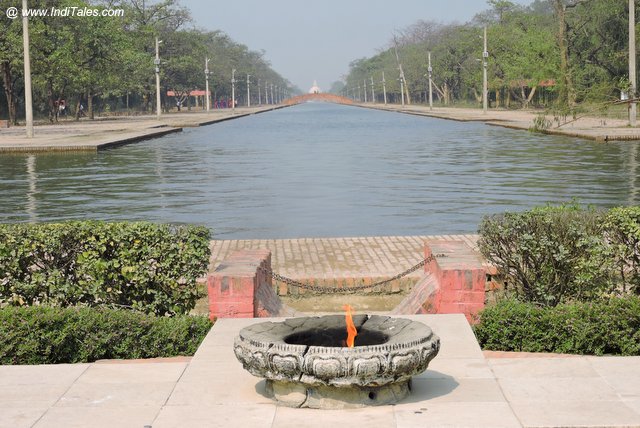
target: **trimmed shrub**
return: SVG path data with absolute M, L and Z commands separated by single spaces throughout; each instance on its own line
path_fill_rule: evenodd
M 630 296 L 623 298 L 608 298 L 595 302 L 564 304 L 553 307 L 542 307 L 513 300 L 504 300 L 483 310 L 480 314 L 480 319 L 474 330 L 480 344 L 484 350 L 562 353 L 596 355 L 612 354 L 617 355 L 640 355 L 640 297 Z
M 575 203 L 556 206 L 548 206 L 519 213 L 508 213 L 485 217 L 479 227 L 480 238 L 478 245 L 483 256 L 497 268 L 497 280 L 505 284 L 505 290 L 512 293 L 522 300 L 546 306 L 552 306 L 569 301 L 588 301 L 599 297 L 613 289 L 616 282 L 615 264 L 612 255 L 612 248 L 607 241 L 602 230 L 603 213 L 590 209 L 584 209 Z
M 66 307 L 80 304 L 94 306 L 127 307 L 159 315 L 185 313 L 194 307 L 199 296 L 195 280 L 206 272 L 209 255 L 209 230 L 203 227 L 162 225 L 145 222 L 122 222 L 74 221 L 65 223 L 21 224 L 0 224 L 0 307 L 8 305 L 23 306 L 43 304 Z
M 618 272 L 622 284 L 623 292 L 630 291 L 637 295 L 640 295 L 640 207 L 619 207 L 610 210 L 606 215 L 604 221 L 604 228 L 606 236 L 613 248 L 614 255 Z
M 181 315 L 173 317 L 158 317 L 134 311 L 103 308 L 63 308 L 40 306 L 31 307 L 7 307 L 0 310 L 0 364 L 49 364 L 91 362 L 100 359 L 131 359 L 193 355 L 211 327 L 211 323 L 207 317 Z

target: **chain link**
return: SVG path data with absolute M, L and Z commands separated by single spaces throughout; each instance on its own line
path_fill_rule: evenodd
M 327 286 L 320 286 L 305 283 L 286 277 L 275 272 L 271 269 L 259 266 L 258 269 L 270 276 L 275 280 L 291 286 L 320 293 L 348 293 L 365 290 L 384 285 L 402 278 L 416 271 L 435 259 L 437 257 L 441 257 L 445 255 L 437 255 L 432 254 L 427 258 L 421 261 L 415 265 L 400 273 L 391 278 L 370 284 L 343 288 Z

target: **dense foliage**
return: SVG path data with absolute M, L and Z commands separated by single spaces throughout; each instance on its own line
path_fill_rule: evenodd
M 100 359 L 129 359 L 193 355 L 211 327 L 211 322 L 205 317 L 180 316 L 172 317 L 158 317 L 134 311 L 99 308 L 58 308 L 42 306 L 31 307 L 7 307 L 0 310 L 0 364 L 46 364 L 91 362 Z
M 640 295 L 640 207 L 619 207 L 609 211 L 605 217 L 603 227 L 606 232 L 607 238 L 613 247 L 613 253 L 615 256 L 616 267 L 622 283 L 623 292 L 630 291 L 637 295 Z
M 281 88 L 292 89 L 290 83 L 273 70 L 262 52 L 252 51 L 220 31 L 202 31 L 191 26 L 190 12 L 175 0 L 29 0 L 29 8 L 42 9 L 73 7 L 98 9 L 123 9 L 123 16 L 105 17 L 33 17 L 29 18 L 31 55 L 35 114 L 48 115 L 51 120 L 57 120 L 61 101 L 66 101 L 67 114 L 78 117 L 82 103 L 93 118 L 94 102 L 101 111 L 129 108 L 144 111 L 152 110 L 155 99 L 155 38 L 159 38 L 162 42 L 159 46 L 161 62 L 160 70 L 163 109 L 175 107 L 175 100 L 166 96 L 167 91 L 174 91 L 179 100 L 191 101 L 186 96 L 191 90 L 205 90 L 205 57 L 210 58 L 210 89 L 213 100 L 231 99 L 232 69 L 236 69 L 236 81 L 246 84 L 246 75 L 251 74 L 252 92 L 258 93 L 257 83 L 259 78 L 263 90 L 266 83 Z M 17 112 L 22 112 L 24 99 L 22 27 L 21 19 L 6 19 L 0 19 L 0 70 L 4 91 L 0 96 L 0 115 L 7 115 L 12 123 L 17 120 Z M 0 0 L 0 10 L 4 11 L 10 6 L 16 6 L 16 1 Z M 238 102 L 242 104 L 245 91 L 236 90 Z
M 27 306 L 42 304 L 60 306 L 86 305 L 95 306 L 125 307 L 159 315 L 185 313 L 194 307 L 199 295 L 195 280 L 206 272 L 209 255 L 209 231 L 205 227 L 160 225 L 147 222 L 119 222 L 76 221 L 63 223 L 22 224 L 0 225 L 0 305 Z
M 382 78 L 384 73 L 387 92 L 390 102 L 400 102 L 399 66 L 402 65 L 411 102 L 426 102 L 428 86 L 428 66 L 427 55 L 431 54 L 435 100 L 445 104 L 456 102 L 481 102 L 483 57 L 483 27 L 487 26 L 488 40 L 488 75 L 491 106 L 528 106 L 532 104 L 547 106 L 554 104 L 562 109 L 574 107 L 577 102 L 606 102 L 619 99 L 620 90 L 628 90 L 627 64 L 628 46 L 627 2 L 606 0 L 535 0 L 528 6 L 522 6 L 507 0 L 488 0 L 490 8 L 465 24 L 446 24 L 421 20 L 394 35 L 393 40 L 375 56 L 354 60 L 345 81 L 334 84 L 333 90 L 362 100 L 365 82 L 370 96 L 372 77 L 377 100 L 382 101 Z
M 504 300 L 483 310 L 480 315 L 480 321 L 474 328 L 478 340 L 482 347 L 487 350 L 566 353 L 596 355 L 612 354 L 617 355 L 640 355 L 640 297 L 628 296 L 623 298 L 610 298 L 588 303 L 576 303 L 551 307 L 544 307 L 512 300 Z
M 640 296 L 640 207 L 620 207 L 605 211 L 583 208 L 575 203 L 556 206 L 547 206 L 523 212 L 488 216 L 483 219 L 479 227 L 480 238 L 478 244 L 482 255 L 497 268 L 497 280 L 504 284 L 506 293 L 521 300 L 541 305 L 553 306 L 563 302 L 578 301 L 589 301 L 605 295 L 633 293 Z
M 504 284 L 506 290 L 523 300 L 541 305 L 553 306 L 565 301 L 574 300 L 582 301 L 591 300 L 611 290 L 616 281 L 612 250 L 603 233 L 602 224 L 603 213 L 590 209 L 584 209 L 575 204 L 535 208 L 529 211 L 486 216 L 479 226 L 480 237 L 478 245 L 483 256 L 497 268 L 497 280 Z

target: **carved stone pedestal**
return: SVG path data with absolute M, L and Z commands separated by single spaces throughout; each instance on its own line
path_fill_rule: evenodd
M 424 371 L 438 352 L 440 344 L 439 338 L 425 324 L 401 318 L 359 315 L 353 318 L 358 332 L 353 348 L 342 346 L 346 335 L 344 316 L 334 316 L 294 318 L 279 323 L 263 322 L 242 329 L 234 344 L 234 350 L 237 358 L 251 374 L 267 379 L 267 393 L 281 404 L 293 407 L 332 408 L 344 408 L 395 403 L 409 394 L 411 377 Z

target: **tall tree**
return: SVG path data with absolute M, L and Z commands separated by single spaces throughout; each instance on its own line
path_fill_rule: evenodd
M 554 0 L 553 4 L 557 20 L 557 32 L 556 34 L 560 58 L 560 70 L 561 80 L 558 101 L 561 105 L 565 105 L 570 108 L 574 108 L 576 104 L 576 95 L 572 73 L 572 68 L 570 63 L 569 46 L 567 35 L 568 33 L 567 10 L 575 7 L 587 0 Z
M 9 123 L 13 124 L 17 124 L 17 112 L 18 84 L 19 80 L 22 76 L 22 70 L 23 62 L 21 53 L 22 41 L 22 26 L 20 20 L 14 20 L 2 19 L 0 29 L 0 72 L 2 75 L 2 81 L 7 108 Z M 3 0 L 0 2 L 0 6 L 4 11 L 10 4 L 10 2 Z

